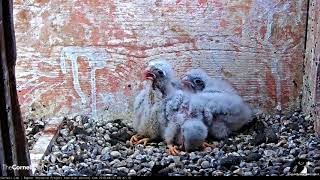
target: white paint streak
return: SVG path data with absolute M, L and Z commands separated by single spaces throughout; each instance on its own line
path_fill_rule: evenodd
M 276 82 L 276 94 L 278 102 L 279 103 L 280 103 L 281 93 L 281 79 L 280 75 L 279 62 L 277 58 L 273 58 L 271 64 L 271 71 L 275 78 Z
M 270 10 L 267 17 L 267 30 L 265 38 L 266 41 L 268 41 L 272 34 L 273 18 L 274 13 L 273 13 L 272 9 L 268 9 Z
M 304 1 L 297 1 L 297 12 L 303 11 L 302 10 L 302 8 Z M 296 22 L 296 24 L 301 23 L 301 13 L 297 13 Z
M 73 57 L 71 61 L 72 65 L 73 82 L 74 86 L 76 91 L 80 97 L 83 104 L 85 104 L 87 100 L 86 101 L 86 97 L 85 95 L 82 91 L 80 86 L 78 74 L 78 67 L 77 58 L 79 57 Z
M 90 72 L 91 90 L 91 97 L 92 103 L 91 101 L 92 114 L 93 118 L 97 118 L 97 109 L 96 104 L 97 106 L 96 91 L 96 75 L 95 73 L 97 69 L 101 69 L 107 67 L 107 65 L 106 61 L 110 59 L 109 51 L 108 53 L 105 48 L 95 47 L 88 47 L 68 46 L 70 47 L 65 47 L 61 52 L 61 57 L 60 62 L 61 70 L 63 74 L 67 74 L 66 59 L 67 61 L 67 59 L 71 61 L 73 82 L 74 88 L 80 97 L 83 104 L 87 103 L 88 98 L 85 94 L 81 89 L 79 79 L 78 63 L 77 61 L 78 57 L 86 57 L 87 61 L 89 61 L 89 65 L 91 70 Z
M 90 74 L 91 78 L 91 94 L 92 100 L 91 104 L 92 112 L 93 117 L 96 117 L 97 115 L 97 105 L 95 104 L 97 104 L 96 100 L 97 102 L 96 97 L 96 74 L 95 74 L 97 67 L 93 67 L 91 70 Z

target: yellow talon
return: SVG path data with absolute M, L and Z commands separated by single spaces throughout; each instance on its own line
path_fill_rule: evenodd
M 179 154 L 179 150 L 177 150 L 177 146 L 169 145 L 168 144 L 169 151 L 168 149 L 168 154 L 173 155 L 175 156 Z
M 138 144 L 142 144 L 143 142 L 144 146 L 146 146 L 150 139 L 151 138 L 144 138 L 135 143 Z
M 134 145 L 139 144 L 144 144 L 144 146 L 147 145 L 148 141 L 149 143 L 150 138 L 142 138 L 144 137 L 138 134 L 135 134 L 137 135 L 133 135 L 130 139 L 130 143 L 132 144 L 136 144 Z
M 214 148 L 213 147 L 215 146 L 212 144 L 210 144 L 206 142 L 205 141 L 202 145 L 203 149 L 207 148 L 208 147 Z
M 133 135 L 130 140 L 130 143 L 135 144 L 136 144 L 139 139 L 140 138 L 142 137 L 138 134 L 135 135 Z

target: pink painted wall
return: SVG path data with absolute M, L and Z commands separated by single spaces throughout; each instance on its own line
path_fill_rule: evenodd
M 113 119 L 118 117 L 129 119 L 133 97 L 141 87 L 140 73 L 145 63 L 152 59 L 165 58 L 171 62 L 179 76 L 192 67 L 202 67 L 213 77 L 223 77 L 233 84 L 251 105 L 270 112 L 279 104 L 286 110 L 297 108 L 300 101 L 299 97 L 302 84 L 302 73 L 307 4 L 305 0 L 199 0 L 195 1 L 187 0 L 78 0 L 14 0 L 14 5 L 16 36 L 18 54 L 17 77 L 20 103 L 25 116 L 29 118 L 76 113 L 87 113 L 99 118 Z

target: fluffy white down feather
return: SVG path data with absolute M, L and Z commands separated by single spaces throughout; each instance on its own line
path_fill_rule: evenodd
M 252 112 L 250 107 L 245 103 L 241 96 L 239 96 L 234 88 L 227 82 L 221 79 L 214 79 L 210 78 L 204 71 L 200 70 L 192 70 L 187 73 L 189 79 L 195 78 L 200 78 L 204 82 L 205 86 L 202 91 L 198 91 L 193 95 L 191 96 L 190 101 L 189 111 L 195 115 L 199 115 L 203 114 L 203 120 L 208 127 L 209 131 L 209 135 L 215 138 L 222 139 L 228 137 L 230 133 L 238 130 L 251 120 L 252 116 Z

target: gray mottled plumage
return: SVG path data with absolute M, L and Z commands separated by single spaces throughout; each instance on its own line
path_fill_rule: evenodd
M 145 72 L 145 76 L 146 80 L 144 86 L 144 87 L 136 97 L 134 103 L 134 114 L 133 127 L 137 132 L 138 134 L 151 139 L 151 140 L 160 138 L 165 126 L 166 122 L 165 113 L 164 115 L 165 107 L 165 99 L 168 94 L 174 89 L 174 85 L 172 81 L 174 77 L 174 73 L 170 65 L 167 61 L 164 60 L 150 61 Z
M 186 102 L 187 98 L 186 94 L 183 91 L 179 90 L 175 90 L 177 91 L 171 93 L 170 96 L 167 97 L 166 102 L 165 111 L 165 115 L 167 122 L 167 124 L 165 130 L 163 134 L 163 138 L 166 142 L 168 145 L 177 144 L 182 145 L 181 127 L 184 122 L 186 117 L 186 113 L 184 113 L 184 109 L 185 109 L 189 107 L 183 107 L 188 103 Z
M 189 119 L 183 123 L 181 130 L 182 132 L 183 145 L 185 149 L 188 153 L 188 151 L 198 150 L 203 144 L 208 135 L 208 129 L 207 127 L 201 119 L 197 118 L 191 118 Z
M 199 149 L 204 142 L 208 134 L 208 130 L 207 126 L 203 122 L 203 116 L 190 116 L 189 109 L 190 93 L 181 90 L 177 90 L 167 98 L 166 105 L 166 116 L 168 123 L 164 132 L 163 137 L 168 145 L 182 145 L 186 151 L 190 151 Z
M 252 113 L 250 108 L 236 92 L 233 87 L 225 81 L 221 80 L 217 80 L 211 79 L 203 70 L 195 69 L 197 70 L 192 70 L 186 73 L 186 76 L 183 77 L 182 82 L 185 88 L 195 93 L 190 99 L 190 107 L 189 111 L 195 116 L 199 116 L 202 114 L 204 118 L 203 119 L 205 123 L 208 127 L 209 135 L 219 139 L 222 139 L 227 137 L 233 132 L 237 131 L 244 125 L 250 121 Z

